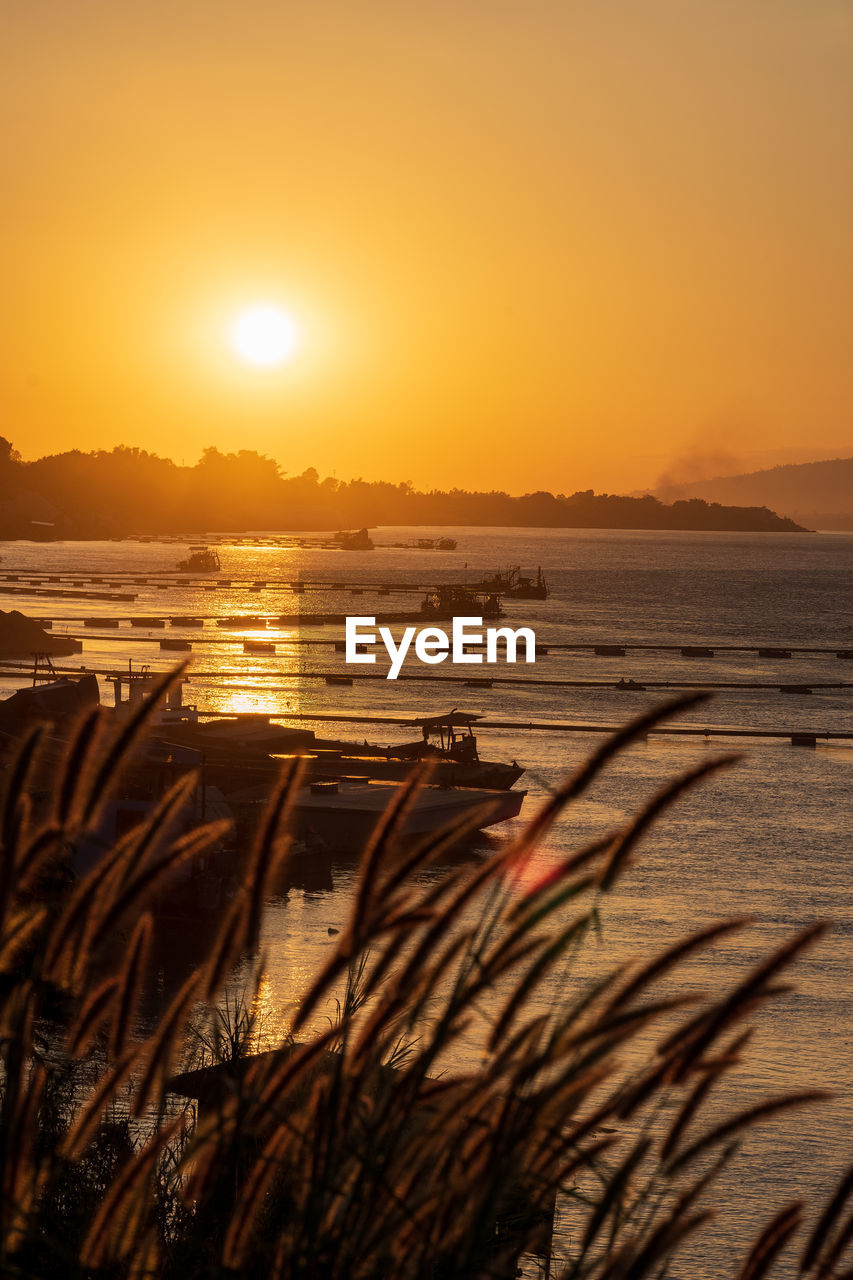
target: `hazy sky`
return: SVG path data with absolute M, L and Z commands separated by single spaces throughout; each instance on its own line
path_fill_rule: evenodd
M 278 458 L 284 469 L 512 490 L 641 487 L 668 470 L 679 476 L 853 453 L 853 5 L 845 0 L 377 0 L 5 0 L 2 19 L 3 198 L 0 429 L 26 455 L 131 442 L 190 463 L 205 445 L 257 448 Z M 255 301 L 281 305 L 302 326 L 302 347 L 290 364 L 261 369 L 242 362 L 227 339 L 233 315 Z

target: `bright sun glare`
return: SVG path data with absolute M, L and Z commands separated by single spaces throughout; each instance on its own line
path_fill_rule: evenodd
M 261 367 L 271 367 L 291 360 L 299 349 L 301 333 L 294 317 L 276 306 L 265 304 L 246 308 L 235 317 L 231 327 L 231 337 L 235 350 L 242 359 L 253 365 Z

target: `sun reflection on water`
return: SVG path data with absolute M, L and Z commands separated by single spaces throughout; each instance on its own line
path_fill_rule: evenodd
M 265 972 L 260 978 L 251 1008 L 251 1016 L 256 1042 L 256 1052 L 262 1052 L 279 1047 L 289 1037 L 292 1016 L 297 1006 L 295 1001 L 282 1003 L 280 989 Z

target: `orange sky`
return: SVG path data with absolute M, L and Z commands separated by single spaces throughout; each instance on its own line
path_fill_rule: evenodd
M 130 442 L 191 463 L 206 444 L 272 453 L 286 469 L 481 488 L 626 489 L 653 483 L 661 473 L 732 470 L 852 452 L 853 346 L 853 11 L 846 0 L 386 0 L 228 0 L 8 0 L 4 8 L 2 271 L 0 429 L 25 455 Z M 297 360 L 274 370 L 241 366 L 224 335 L 232 314 L 254 300 L 277 302 L 300 318 L 305 342 Z

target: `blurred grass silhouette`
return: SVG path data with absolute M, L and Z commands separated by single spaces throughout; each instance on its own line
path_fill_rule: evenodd
M 118 731 L 93 712 L 80 723 L 52 775 L 48 811 L 36 813 L 31 792 L 47 757 L 45 731 L 32 730 L 7 772 L 2 813 L 0 972 L 2 1019 L 0 1270 L 8 1276 L 426 1278 L 514 1277 L 522 1256 L 547 1253 L 555 1198 L 571 1220 L 572 1255 L 561 1264 L 564 1276 L 623 1280 L 662 1275 L 679 1247 L 709 1220 L 715 1182 L 751 1126 L 788 1108 L 820 1100 L 819 1090 L 777 1097 L 715 1123 L 705 1119 L 707 1103 L 748 1051 L 747 1018 L 784 987 L 784 971 L 824 931 L 821 922 L 805 929 L 729 988 L 701 999 L 674 988 L 684 962 L 749 921 L 725 919 L 638 965 L 619 964 L 565 984 L 563 1001 L 542 1013 L 547 977 L 581 946 L 651 823 L 682 793 L 733 760 L 715 759 L 671 781 L 629 824 L 565 856 L 538 883 L 522 883 L 518 874 L 559 816 L 594 782 L 604 766 L 663 718 L 696 703 L 691 695 L 642 716 L 606 742 L 562 785 L 515 842 L 479 864 L 458 866 L 418 879 L 460 834 L 451 830 L 415 844 L 400 834 L 422 776 L 400 788 L 363 856 L 351 915 L 293 1017 L 292 1035 L 279 1050 L 251 1055 L 251 1021 L 242 1005 L 226 1012 L 222 992 L 238 957 L 258 950 L 264 902 L 286 868 L 288 811 L 300 776 L 294 765 L 284 771 L 247 861 L 239 890 L 204 936 L 198 964 L 146 1036 L 136 1032 L 152 944 L 154 903 L 182 863 L 215 847 L 226 828 L 212 823 L 176 837 L 173 823 L 194 780 L 183 779 L 81 879 L 71 874 L 71 852 L 92 840 L 105 804 L 117 793 L 155 705 L 149 701 Z M 768 1224 L 746 1258 L 732 1258 L 729 1275 L 751 1280 L 768 1274 L 797 1231 L 805 1236 L 788 1272 L 816 1280 L 850 1275 L 852 1169 L 807 1233 L 802 1203 L 768 1207 Z M 221 1066 L 181 1076 L 191 1027 L 212 1017 Z M 483 1042 L 477 1069 L 454 1069 L 454 1048 L 472 1034 Z M 337 998 L 337 1016 L 318 1033 L 316 1014 Z

